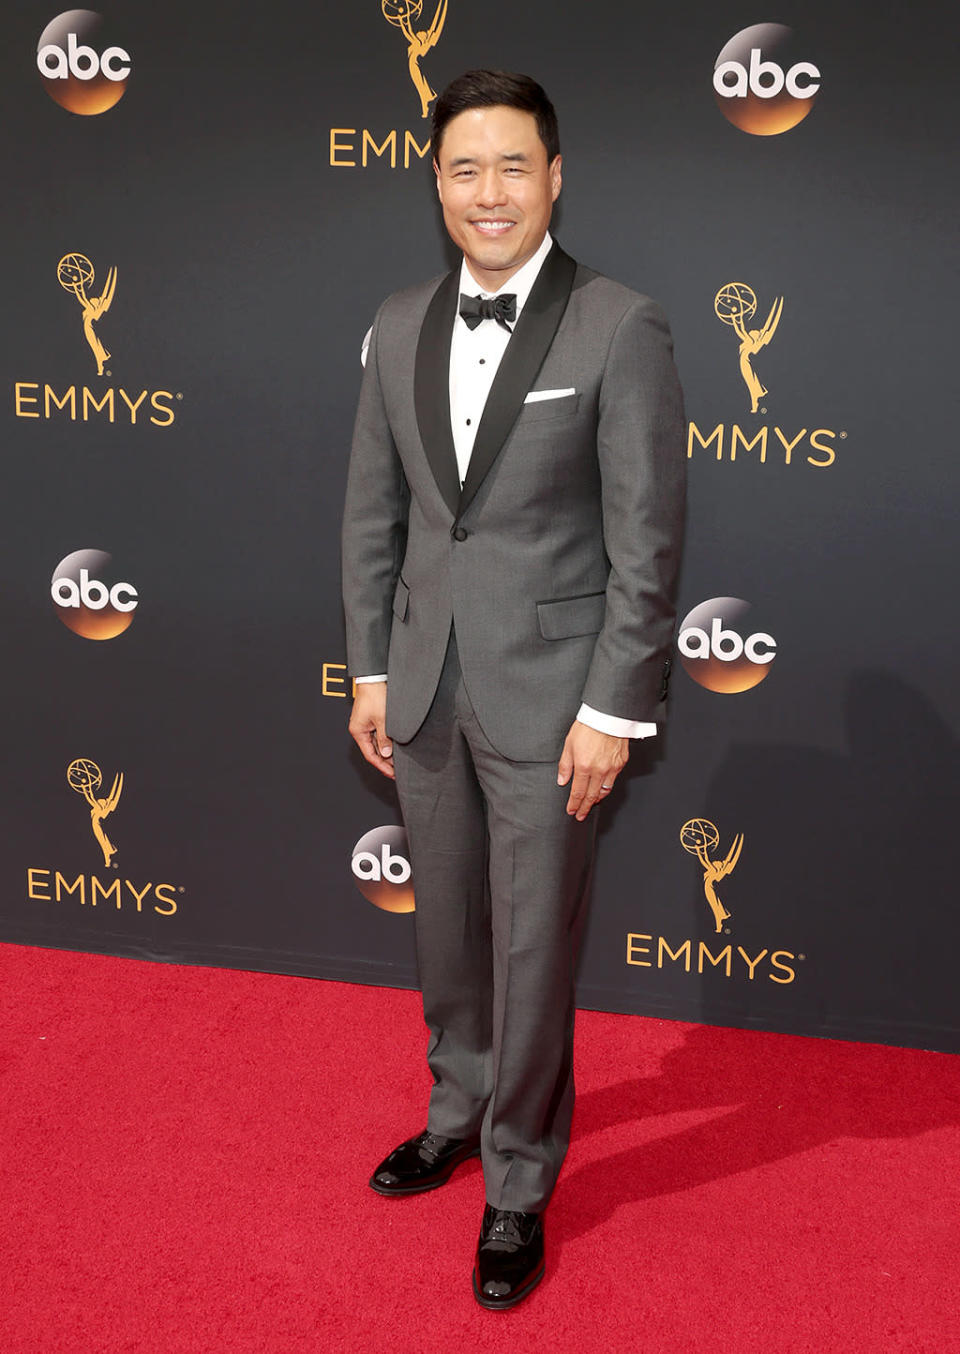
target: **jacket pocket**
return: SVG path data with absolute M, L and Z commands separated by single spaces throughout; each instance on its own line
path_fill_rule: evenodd
M 520 416 L 520 422 L 525 423 L 569 416 L 576 414 L 580 400 L 580 393 L 576 393 L 551 399 L 527 402 L 523 404 Z
M 392 609 L 395 617 L 401 621 L 405 620 L 407 612 L 410 590 L 401 577 L 398 578 L 394 596 Z
M 547 641 L 599 633 L 603 625 L 605 610 L 605 593 L 601 592 L 581 596 L 538 603 L 537 608 L 540 633 Z

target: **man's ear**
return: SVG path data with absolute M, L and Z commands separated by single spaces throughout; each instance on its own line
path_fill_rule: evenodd
M 556 201 L 560 194 L 562 186 L 562 156 L 558 154 L 551 163 L 549 167 L 549 171 L 552 195 L 552 201 Z
M 432 162 L 436 178 L 436 185 L 439 199 L 442 201 L 441 183 L 440 167 L 435 156 Z

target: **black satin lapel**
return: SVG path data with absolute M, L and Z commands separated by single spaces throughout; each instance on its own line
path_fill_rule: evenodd
M 429 303 L 421 328 L 416 352 L 414 394 L 416 416 L 427 459 L 439 489 L 452 514 L 456 516 L 461 491 L 450 419 L 449 388 L 449 363 L 452 334 L 459 294 L 459 267 L 442 281 Z
M 526 396 L 533 384 L 553 341 L 567 304 L 573 283 L 577 263 L 555 244 L 546 259 L 517 322 L 491 388 L 478 429 L 456 516 L 463 514 L 495 461 L 519 414 Z

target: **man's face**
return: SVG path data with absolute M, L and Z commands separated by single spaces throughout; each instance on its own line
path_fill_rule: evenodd
M 548 228 L 553 204 L 561 190 L 561 156 L 549 163 L 533 114 L 506 106 L 470 109 L 454 117 L 444 129 L 439 156 L 434 165 L 445 224 L 452 240 L 463 251 L 472 274 L 485 290 L 496 291 L 536 252 Z

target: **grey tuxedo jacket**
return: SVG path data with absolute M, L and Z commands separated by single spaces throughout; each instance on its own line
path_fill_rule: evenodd
M 387 672 L 387 733 L 402 744 L 416 735 L 435 693 L 453 625 L 464 681 L 484 733 L 501 754 L 513 760 L 554 760 L 582 701 L 607 714 L 640 721 L 662 721 L 674 624 L 674 595 L 682 538 L 685 475 L 684 416 L 669 330 L 663 313 L 653 301 L 577 264 L 554 244 L 521 313 L 492 386 L 477 433 L 466 481 L 460 486 L 450 422 L 448 373 L 451 336 L 458 306 L 459 270 L 388 298 L 375 319 L 360 396 L 348 478 L 343 535 L 343 579 L 349 671 L 356 676 Z M 570 389 L 575 394 L 525 403 L 529 391 Z

